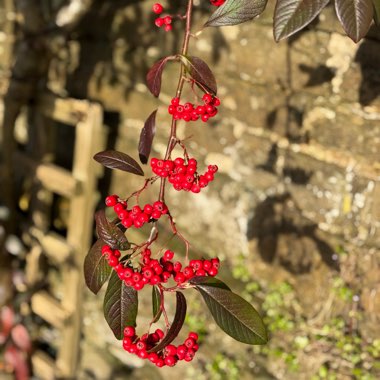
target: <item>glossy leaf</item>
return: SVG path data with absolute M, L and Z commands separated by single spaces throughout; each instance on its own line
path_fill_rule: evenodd
M 202 89 L 206 89 L 210 94 L 217 95 L 217 86 L 215 78 L 211 70 L 207 64 L 201 59 L 197 57 L 191 56 L 189 59 L 189 73 L 194 80 L 197 85 Z
M 126 286 L 124 282 L 120 280 L 116 272 L 113 271 L 105 294 L 103 307 L 105 319 L 113 332 L 115 336 L 119 340 L 123 338 L 123 331 L 126 326 L 135 326 L 138 308 L 138 297 L 137 292 L 133 287 Z
M 156 117 L 157 109 L 150 114 L 150 115 L 145 122 L 143 129 L 141 131 L 138 149 L 140 160 L 145 165 L 148 161 L 152 146 L 153 141 L 156 131 Z
M 159 290 L 157 286 L 153 286 L 152 289 L 152 301 L 153 315 L 153 319 L 152 323 L 154 323 L 158 321 L 159 320 L 162 313 L 161 306 L 161 295 Z
M 373 18 L 374 12 L 374 8 L 371 0 L 335 0 L 335 7 L 338 18 L 348 36 L 355 42 L 357 42 L 366 35 L 368 31 Z
M 321 11 L 329 2 L 331 0 L 277 0 L 277 1 L 274 13 L 274 35 L 276 42 L 292 35 L 309 24 Z
M 239 296 L 229 290 L 216 286 L 211 286 L 208 284 L 200 284 L 196 286 L 204 299 L 210 311 L 219 327 L 229 335 L 238 341 L 249 344 L 265 344 L 267 340 L 266 330 L 261 318 L 255 309 L 249 303 Z
M 95 160 L 100 163 L 104 166 L 111 169 L 116 169 L 142 176 L 145 174 L 139 164 L 131 157 L 124 153 L 118 151 L 112 150 L 100 152 L 93 156 Z
M 374 20 L 377 26 L 380 26 L 380 0 L 372 0 L 374 7 Z
M 214 277 L 206 276 L 195 276 L 189 280 L 189 283 L 193 285 L 207 285 L 215 287 L 217 287 L 228 290 L 231 290 L 225 283 L 221 281 Z
M 113 249 L 125 250 L 129 249 L 130 245 L 126 237 L 122 231 L 114 224 L 108 221 L 105 214 L 104 210 L 99 210 L 95 215 L 96 229 L 98 236 L 104 243 L 108 245 Z
M 176 312 L 172 323 L 167 333 L 160 343 L 154 347 L 147 352 L 157 352 L 163 349 L 175 339 L 178 335 L 183 325 L 185 319 L 187 307 L 186 299 L 182 293 L 177 291 L 176 294 L 176 298 L 177 302 L 176 307 Z
M 146 79 L 147 85 L 150 91 L 154 96 L 158 97 L 160 93 L 161 89 L 162 77 L 163 71 L 166 64 L 169 60 L 171 60 L 175 59 L 175 56 L 169 56 L 161 59 L 154 64 L 151 68 L 147 74 Z
M 228 0 L 214 12 L 204 26 L 209 27 L 213 26 L 215 27 L 222 26 L 235 25 L 251 20 L 261 14 L 264 10 L 267 4 L 267 0 Z
M 91 248 L 85 258 L 84 265 L 84 275 L 86 284 L 89 289 L 95 294 L 97 294 L 101 288 L 108 279 L 111 273 L 112 269 L 108 263 L 105 257 L 101 251 L 103 245 L 105 244 L 103 240 L 98 239 L 95 243 Z

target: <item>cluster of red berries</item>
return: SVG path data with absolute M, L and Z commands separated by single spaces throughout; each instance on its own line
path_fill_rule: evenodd
M 134 269 L 132 266 L 125 266 L 119 261 L 121 254 L 119 250 L 113 250 L 107 245 L 102 246 L 102 254 L 105 255 L 110 266 L 114 268 L 120 278 L 127 286 L 131 286 L 136 290 L 142 290 L 146 284 L 155 285 L 161 283 L 165 283 L 172 277 L 177 284 L 180 285 L 189 280 L 195 276 L 210 276 L 215 277 L 218 273 L 220 263 L 218 258 L 213 258 L 210 260 L 190 260 L 189 265 L 183 268 L 181 262 L 172 262 L 171 259 L 175 256 L 171 250 L 166 250 L 161 260 L 151 259 L 151 249 L 145 249 L 142 254 L 142 261 L 139 268 Z
M 131 209 L 127 209 L 127 204 L 124 200 L 119 202 L 117 195 L 111 195 L 106 197 L 105 201 L 106 207 L 113 207 L 114 210 L 121 222 L 124 227 L 128 228 L 132 227 L 139 228 L 143 227 L 143 225 L 152 221 L 158 220 L 161 216 L 168 213 L 168 208 L 163 202 L 157 201 L 152 204 L 146 204 L 141 210 L 141 207 L 137 205 L 133 206 Z
M 218 171 L 218 167 L 215 165 L 209 165 L 207 171 L 203 174 L 199 175 L 197 172 L 197 160 L 193 158 L 187 159 L 187 164 L 183 158 L 178 157 L 174 160 L 163 160 L 156 158 L 152 158 L 150 163 L 153 172 L 160 177 L 168 178 L 169 181 L 177 191 L 183 190 L 195 193 L 199 193 L 201 189 L 207 186 L 214 178 L 214 174 Z
M 153 352 L 149 353 L 163 338 L 165 333 L 160 329 L 156 329 L 154 333 L 146 334 L 140 337 L 137 336 L 134 326 L 128 326 L 124 329 L 123 348 L 128 352 L 134 354 L 143 359 L 147 359 L 158 367 L 168 366 L 172 367 L 175 366 L 178 361 L 184 360 L 189 362 L 194 358 L 195 354 L 199 347 L 197 343 L 198 339 L 198 334 L 194 332 L 190 332 L 186 340 L 180 345 L 176 346 L 172 344 L 167 345 L 164 349 L 158 352 Z
M 158 28 L 163 27 L 166 32 L 168 32 L 172 30 L 172 17 L 169 15 L 162 17 L 157 17 L 155 20 L 155 24 Z M 152 8 L 153 12 L 158 15 L 162 14 L 164 10 L 163 6 L 159 3 L 155 3 Z
M 196 121 L 200 118 L 203 122 L 207 122 L 208 120 L 216 115 L 218 111 L 217 107 L 220 105 L 220 99 L 208 93 L 203 95 L 202 99 L 204 103 L 203 105 L 196 105 L 189 102 L 184 104 L 180 104 L 180 99 L 176 97 L 171 100 L 171 103 L 168 108 L 168 111 L 172 116 L 175 120 L 183 120 L 187 122 Z
M 226 0 L 210 0 L 210 3 L 213 5 L 218 7 L 224 4 Z

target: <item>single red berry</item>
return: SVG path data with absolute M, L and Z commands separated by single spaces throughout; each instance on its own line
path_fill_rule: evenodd
M 172 17 L 170 16 L 165 16 L 164 19 L 163 18 L 165 24 L 168 25 L 172 23 Z
M 109 257 L 108 262 L 110 266 L 114 267 L 119 263 L 118 259 L 114 256 L 110 256 L 112 257 Z
M 195 275 L 198 276 L 206 276 L 206 274 L 207 274 L 205 270 L 201 269 L 200 269 L 196 271 Z
M 204 260 L 203 263 L 203 269 L 207 271 L 212 268 L 212 264 L 210 260 Z
M 177 97 L 173 98 L 172 97 L 171 104 L 174 106 L 178 106 L 180 102 L 180 99 Z
M 195 332 L 190 332 L 188 336 L 190 338 L 194 340 L 195 341 L 197 341 L 199 338 L 198 334 Z
M 192 268 L 190 267 L 186 267 L 185 269 L 184 267 L 183 273 L 186 277 L 188 279 L 192 278 L 194 276 L 194 272 Z
M 153 208 L 150 204 L 146 204 L 144 207 L 143 211 L 145 212 L 143 213 L 150 215 L 152 213 L 153 209 Z
M 182 356 L 184 357 L 188 350 L 186 346 L 184 345 L 179 345 L 177 348 L 177 354 L 179 357 Z
M 213 277 L 217 275 L 218 273 L 218 269 L 214 267 L 211 268 L 207 271 L 208 275 L 212 276 Z
M 147 345 L 143 340 L 142 342 L 141 340 L 136 343 L 136 348 L 139 350 L 146 350 L 147 346 Z
M 123 342 L 123 348 L 126 349 L 132 345 L 133 343 L 133 341 L 131 337 L 124 337 Z
M 173 356 L 167 356 L 164 360 L 166 365 L 167 365 L 171 367 L 175 365 L 177 361 L 177 359 Z
M 164 336 L 164 333 L 161 329 L 157 329 L 156 328 L 155 333 L 158 334 L 158 335 L 161 340 Z
M 161 278 L 157 275 L 155 275 L 150 278 L 150 283 L 151 285 L 155 285 L 161 282 Z
M 189 350 L 186 354 L 184 358 L 185 361 L 189 362 L 193 360 L 194 356 L 195 355 L 193 350 Z
M 200 186 L 196 184 L 193 184 L 191 188 L 191 191 L 194 193 L 199 193 L 200 191 Z
M 206 105 L 207 104 L 208 104 L 212 102 L 213 100 L 213 96 L 211 94 L 205 93 L 202 98 L 202 99 Z
M 170 344 L 167 346 L 166 346 L 164 350 L 166 355 L 169 356 L 173 356 L 177 354 L 177 349 L 174 345 Z
M 163 11 L 163 6 L 159 3 L 155 3 L 152 8 L 153 12 L 156 14 L 161 14 Z
M 157 220 L 161 217 L 162 213 L 158 210 L 153 210 L 151 216 L 153 219 L 157 219 Z
M 103 255 L 106 254 L 112 253 L 112 252 L 111 248 L 107 245 L 103 245 L 101 251 Z
M 150 279 L 154 274 L 153 270 L 149 268 L 147 268 L 143 270 L 143 276 L 148 279 Z
M 123 226 L 127 228 L 130 228 L 133 224 L 133 220 L 130 218 L 125 218 L 127 219 L 123 219 L 122 222 Z
M 205 107 L 203 106 L 197 106 L 196 111 L 197 114 L 200 115 L 204 114 L 206 111 Z
M 154 363 L 158 363 L 157 362 L 159 358 L 158 354 L 156 353 L 150 353 L 148 356 L 148 360 L 149 358 L 150 362 Z
M 176 282 L 180 284 L 181 283 L 182 283 L 186 281 L 186 277 L 182 272 L 178 272 L 180 273 L 177 273 L 174 279 Z
M 121 220 L 128 218 L 129 214 L 130 213 L 126 210 L 123 210 L 118 213 L 118 218 Z
M 164 254 L 164 258 L 165 260 L 169 260 L 173 259 L 174 255 L 174 252 L 169 250 L 166 250 Z
M 155 19 L 155 25 L 158 27 L 162 27 L 164 24 L 164 19 L 160 17 L 159 17 Z
M 198 344 L 194 344 L 192 348 L 192 349 L 194 352 L 198 351 L 199 347 L 199 345 Z
M 132 277 L 133 281 L 137 282 L 136 283 L 142 280 L 142 275 L 140 273 L 136 272 L 135 271 Z
M 208 171 L 212 173 L 216 173 L 218 170 L 218 166 L 216 165 L 209 165 L 208 167 Z
M 105 200 L 105 203 L 107 207 L 112 207 L 116 205 L 118 198 L 116 195 L 110 195 L 112 196 L 107 196 Z
M 184 343 L 184 344 L 187 348 L 191 348 L 193 347 L 195 343 L 194 339 L 190 338 L 187 338 Z
M 116 214 L 119 214 L 123 209 L 124 211 L 124 206 L 120 203 L 116 203 L 113 207 Z
M 173 268 L 175 272 L 179 272 L 182 268 L 182 264 L 180 262 L 176 262 L 173 264 Z
M 220 104 L 220 99 L 218 97 L 214 97 L 212 104 L 216 107 L 218 107 Z M 224 3 L 224 0 L 223 1 Z
M 156 362 L 155 365 L 160 368 L 164 366 L 165 365 L 165 361 L 163 359 L 159 358 Z
M 128 347 L 127 351 L 132 354 L 136 354 L 138 351 L 135 344 L 133 344 L 129 347 Z
M 196 271 L 203 268 L 203 265 L 201 260 L 190 260 L 190 264 L 189 262 L 190 267 L 191 267 Z
M 212 259 L 211 260 L 211 261 L 213 265 L 214 268 L 219 269 L 220 265 L 220 261 L 219 258 L 214 258 Z
M 132 326 L 128 326 L 124 328 L 124 336 L 127 337 L 131 337 L 135 336 L 135 328 Z
M 184 159 L 180 157 L 179 157 L 175 159 L 174 162 L 175 166 L 180 166 L 184 164 Z
M 141 281 L 135 283 L 134 285 L 134 289 L 138 291 L 139 290 L 143 289 L 145 285 L 144 281 L 141 280 Z
M 204 114 L 201 116 L 201 120 L 204 122 L 207 122 L 209 119 L 210 118 L 208 114 Z

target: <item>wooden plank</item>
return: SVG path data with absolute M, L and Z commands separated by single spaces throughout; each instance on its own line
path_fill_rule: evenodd
M 56 265 L 60 265 L 65 262 L 71 257 L 74 252 L 74 248 L 68 244 L 65 238 L 57 233 L 53 232 L 44 233 L 44 231 L 34 227 L 30 227 L 30 232 L 33 237 L 38 240 L 45 255 Z
M 37 109 L 45 116 L 59 122 L 70 125 L 75 126 L 78 122 L 85 121 L 87 115 L 90 108 L 90 103 L 85 100 L 81 100 L 70 98 L 61 98 L 56 96 L 52 94 L 46 94 L 39 97 L 37 103 Z
M 79 123 L 76 128 L 76 135 L 74 155 L 73 176 L 83 183 L 82 193 L 75 196 L 71 199 L 67 238 L 69 244 L 76 248 L 76 253 L 73 257 L 74 261 L 71 265 L 65 265 L 62 269 L 62 274 L 65 298 L 63 300 L 63 306 L 67 309 L 71 309 L 76 311 L 70 323 L 62 332 L 62 345 L 58 353 L 57 364 L 58 377 L 67 378 L 75 377 L 76 369 L 78 364 L 82 316 L 82 303 L 84 284 L 82 271 L 84 258 L 91 244 L 93 229 L 93 220 L 97 182 L 97 166 L 92 158 L 95 153 L 103 149 L 105 144 L 102 119 L 103 113 L 100 105 L 91 104 L 87 119 Z
M 79 180 L 73 177 L 73 176 L 69 171 L 50 163 L 38 163 L 24 154 L 19 152 L 15 152 L 14 157 L 17 167 L 22 167 L 34 173 L 35 178 L 40 181 L 43 186 L 48 190 L 66 197 L 71 197 L 81 192 L 81 184 Z
M 41 291 L 33 295 L 31 299 L 31 305 L 33 312 L 49 323 L 53 326 L 60 329 L 64 327 L 66 321 L 72 313 L 67 310 L 62 306 L 60 302 L 53 298 L 49 293 L 45 291 Z
M 33 373 L 38 379 L 45 380 L 55 380 L 55 362 L 49 355 L 42 351 L 36 351 L 32 356 L 31 360 L 33 368 Z

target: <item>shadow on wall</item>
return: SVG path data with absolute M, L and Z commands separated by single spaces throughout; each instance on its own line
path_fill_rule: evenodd
M 311 223 L 303 217 L 297 208 L 289 192 L 281 195 L 271 196 L 257 206 L 254 212 L 254 217 L 248 222 L 247 234 L 248 240 L 257 239 L 259 253 L 263 260 L 268 263 L 279 264 L 292 273 L 297 274 L 307 273 L 313 270 L 313 267 L 318 260 L 317 254 L 330 267 L 337 270 L 338 268 L 337 262 L 333 260 L 334 251 L 329 244 L 317 236 L 317 225 Z
M 380 28 L 372 27 L 369 33 L 372 39 L 365 39 L 360 45 L 354 61 L 360 64 L 362 76 L 359 92 L 359 103 L 365 106 L 371 104 L 376 98 L 380 96 Z

